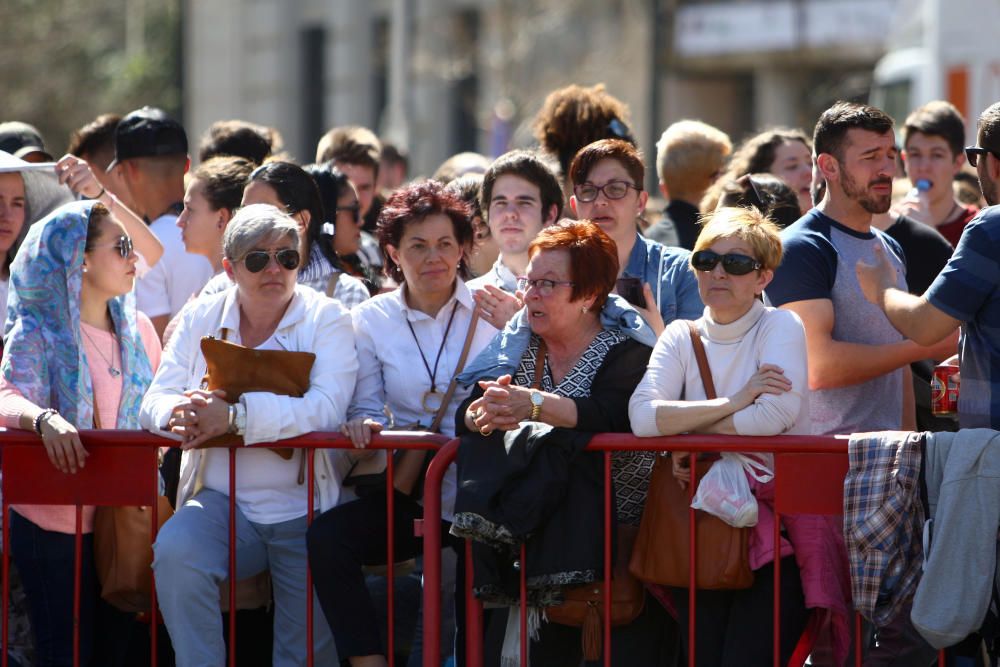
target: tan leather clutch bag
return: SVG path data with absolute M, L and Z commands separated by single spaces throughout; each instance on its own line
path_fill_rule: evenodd
M 309 388 L 311 370 L 315 361 L 315 353 L 278 350 L 258 350 L 242 346 L 228 341 L 206 336 L 199 342 L 207 367 L 206 374 L 202 382 L 202 388 L 209 390 L 221 389 L 226 392 L 225 401 L 235 404 L 245 392 L 265 392 L 294 397 L 302 397 Z M 203 446 L 208 447 L 229 446 L 243 443 L 243 438 L 234 434 L 226 434 L 209 440 Z M 292 459 L 293 448 L 271 448 L 274 452 L 287 460 Z

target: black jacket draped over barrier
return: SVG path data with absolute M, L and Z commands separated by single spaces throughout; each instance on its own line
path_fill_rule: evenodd
M 558 602 L 560 586 L 591 582 L 603 577 L 604 465 L 603 453 L 583 451 L 594 432 L 630 432 L 627 402 L 645 370 L 651 348 L 628 339 L 611 349 L 594 377 L 590 398 L 577 398 L 578 422 L 577 429 L 555 428 L 538 422 L 525 422 L 516 430 L 483 436 L 464 427 L 464 416 L 469 404 L 483 394 L 478 385 L 457 414 L 457 433 L 462 437 L 457 461 L 458 483 L 453 534 L 473 538 L 474 587 L 480 599 L 516 605 L 519 588 L 519 544 L 525 543 L 529 604 L 544 606 Z

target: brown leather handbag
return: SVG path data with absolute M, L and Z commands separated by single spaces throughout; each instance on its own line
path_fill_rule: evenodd
M 604 582 L 594 583 L 564 588 L 564 602 L 560 605 L 546 608 L 546 615 L 549 621 L 563 625 L 581 627 L 581 638 L 584 660 L 589 662 L 599 660 L 602 653 L 604 601 Z M 639 530 L 633 526 L 619 524 L 617 535 L 617 559 L 612 572 L 611 593 L 611 626 L 627 625 L 635 620 L 644 609 L 645 593 L 642 583 L 629 572 L 629 557 Z
M 633 551 L 629 569 L 637 577 L 646 582 L 685 588 L 689 587 L 690 559 L 689 506 L 691 501 L 689 490 L 681 488 L 672 474 L 672 462 L 665 456 L 658 456 L 654 466 L 638 535 Z M 710 590 L 745 589 L 752 585 L 753 577 L 748 554 L 750 529 L 733 527 L 714 516 L 696 509 L 694 516 L 696 527 L 696 588 Z M 704 348 L 694 324 L 689 322 L 691 337 L 707 399 L 716 398 L 716 392 Z M 711 465 L 711 461 L 700 461 L 696 463 L 697 478 L 701 479 Z
M 235 404 L 245 392 L 265 392 L 294 397 L 302 397 L 310 388 L 310 375 L 315 359 L 314 353 L 280 350 L 259 350 L 245 347 L 225 340 L 226 329 L 221 340 L 207 335 L 201 339 L 200 346 L 207 368 L 201 387 L 208 390 L 223 389 L 226 393 L 224 400 Z M 243 437 L 233 434 L 226 434 L 210 439 L 202 447 L 225 447 L 243 444 Z M 292 448 L 269 448 L 285 460 L 290 460 L 295 452 Z
M 128 612 L 148 612 L 151 606 L 152 566 L 153 556 L 151 541 L 151 508 L 134 506 L 110 507 L 96 507 L 94 522 L 94 553 L 95 565 L 103 599 L 120 610 Z M 173 515 L 173 509 L 165 496 L 158 496 L 158 529 Z
M 110 604 L 123 611 L 136 613 L 149 611 L 151 607 L 152 567 L 153 555 L 151 537 L 151 508 L 143 506 L 100 506 L 95 509 L 93 536 L 94 561 L 102 598 Z M 166 496 L 157 496 L 157 526 L 158 530 L 173 514 L 173 509 Z M 95 397 L 93 423 L 96 430 L 101 428 Z

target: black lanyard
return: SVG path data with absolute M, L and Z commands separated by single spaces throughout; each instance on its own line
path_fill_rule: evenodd
M 407 317 L 406 322 L 415 342 L 431 383 L 430 393 L 436 393 L 436 375 L 441 355 L 446 344 L 451 327 L 459 304 L 456 300 L 449 318 L 444 335 L 436 355 L 434 366 L 432 370 L 426 357 L 423 352 L 411 323 Z

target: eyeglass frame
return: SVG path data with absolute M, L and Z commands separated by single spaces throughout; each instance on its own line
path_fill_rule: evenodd
M 301 266 L 301 255 L 297 249 L 293 248 L 283 248 L 275 251 L 257 250 L 252 250 L 244 255 L 239 261 L 243 264 L 250 273 L 259 273 L 268 267 L 273 259 L 279 268 L 289 271 L 293 271 L 297 269 Z M 263 265 L 255 269 L 247 263 L 247 259 L 253 256 L 259 256 L 264 254 L 267 258 Z M 286 266 L 279 258 L 278 256 L 286 253 L 293 253 L 296 259 L 295 266 L 291 267 Z
M 104 244 L 92 246 L 92 249 L 107 248 L 113 248 L 118 250 L 119 256 L 123 259 L 128 259 L 130 255 L 134 252 L 134 243 L 129 235 L 124 234 L 119 236 L 115 244 Z
M 562 281 L 543 278 L 535 279 L 530 279 L 526 276 L 519 276 L 516 280 L 518 290 L 526 294 L 529 288 L 535 288 L 539 295 L 546 297 L 551 295 L 556 286 L 564 285 L 572 287 L 577 284 L 573 281 Z M 546 287 L 540 283 L 552 283 Z
M 629 188 L 636 190 L 638 192 L 642 192 L 643 188 L 635 184 L 625 180 L 615 179 L 600 186 L 587 182 L 574 186 L 573 191 L 574 195 L 579 202 L 585 203 L 589 203 L 597 200 L 598 195 L 602 194 L 610 201 L 619 201 L 623 199 L 627 196 Z M 612 184 L 621 184 L 627 186 L 621 197 L 611 197 L 605 189 Z M 593 198 L 589 199 L 584 199 L 578 191 L 581 187 L 594 187 L 596 192 Z
M 980 155 L 992 154 L 996 159 L 1000 160 L 1000 153 L 984 147 L 974 145 L 963 148 L 967 160 L 972 167 L 976 168 L 978 164 L 978 160 Z

